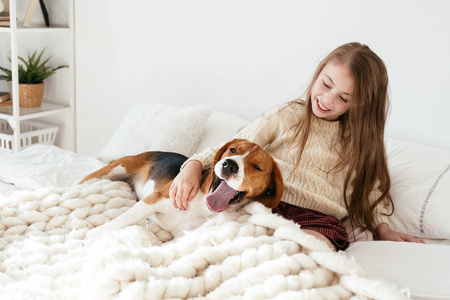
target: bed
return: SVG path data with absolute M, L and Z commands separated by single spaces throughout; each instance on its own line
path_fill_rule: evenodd
M 54 146 L 34 145 L 16 154 L 0 157 L 0 294 L 3 299 L 450 299 L 450 221 L 450 151 L 390 138 L 385 138 L 392 181 L 392 193 L 397 210 L 390 219 L 393 229 L 425 238 L 427 245 L 378 241 L 356 241 L 344 252 L 332 252 L 320 241 L 304 233 L 294 224 L 275 215 L 259 204 L 254 203 L 237 212 L 220 213 L 200 227 L 175 240 L 150 220 L 117 231 L 91 244 L 84 243 L 88 231 L 117 217 L 136 202 L 135 194 L 127 183 L 98 180 L 77 186 L 78 181 L 87 174 L 103 166 L 112 159 L 149 150 L 176 151 L 188 156 L 202 149 L 228 140 L 250 121 L 203 106 L 181 107 L 159 104 L 139 103 L 130 110 L 98 156 L 83 156 Z

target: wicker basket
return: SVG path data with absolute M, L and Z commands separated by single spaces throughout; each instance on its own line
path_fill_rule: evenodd
M 58 127 L 49 125 L 34 121 L 22 121 L 20 124 L 20 146 L 22 149 L 36 143 L 42 144 L 53 145 L 55 141 L 56 135 L 58 131 Z M 9 124 L 6 120 L 0 120 L 0 154 L 6 154 L 13 153 L 13 131 Z
M 41 106 L 43 98 L 44 90 L 44 83 L 39 83 L 41 84 L 19 84 L 19 103 L 20 107 L 37 107 Z

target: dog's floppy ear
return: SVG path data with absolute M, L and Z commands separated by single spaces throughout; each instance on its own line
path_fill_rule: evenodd
M 203 194 L 207 194 L 209 192 L 214 179 L 215 174 L 214 173 L 213 169 L 204 175 L 207 177 L 204 180 L 202 184 L 201 182 L 201 190 Z
M 279 203 L 284 191 L 284 185 L 282 176 L 277 163 L 273 160 L 273 166 L 269 186 L 263 195 L 255 199 L 262 203 L 265 206 L 269 208 L 275 208 Z
M 204 194 L 208 193 L 213 182 L 215 174 L 214 169 L 214 168 L 217 163 L 217 162 L 221 160 L 222 156 L 226 151 L 230 145 L 231 144 L 239 140 L 237 139 L 233 139 L 235 140 L 230 141 L 225 144 L 216 152 L 212 166 L 210 171 L 208 172 L 207 177 L 201 186 L 201 189 Z

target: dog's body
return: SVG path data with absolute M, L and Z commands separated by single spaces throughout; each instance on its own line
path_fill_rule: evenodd
M 202 178 L 201 187 L 194 199 L 190 201 L 188 210 L 182 210 L 175 208 L 169 198 L 169 189 L 181 166 L 187 158 L 178 154 L 166 152 L 147 152 L 134 156 L 124 157 L 97 171 L 85 177 L 80 183 L 95 178 L 101 178 L 128 181 L 133 187 L 140 201 L 126 212 L 112 221 L 91 231 L 89 237 L 109 231 L 116 230 L 135 224 L 153 215 L 157 223 L 164 229 L 172 233 L 175 237 L 181 235 L 186 230 L 195 229 L 205 222 L 210 215 L 230 208 L 237 209 L 251 201 L 259 201 L 267 207 L 272 208 L 278 204 L 283 192 L 283 184 L 281 174 L 273 158 L 257 145 L 248 141 L 237 139 L 226 144 L 215 155 L 213 169 L 203 174 Z

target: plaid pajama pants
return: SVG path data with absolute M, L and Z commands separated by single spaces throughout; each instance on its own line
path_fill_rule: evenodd
M 346 228 L 342 222 L 333 216 L 326 215 L 319 212 L 282 202 L 280 202 L 277 207 L 272 210 L 272 212 L 277 214 L 300 225 L 301 229 L 306 229 L 313 230 L 327 237 L 335 246 L 337 250 L 344 250 L 350 245 Z

